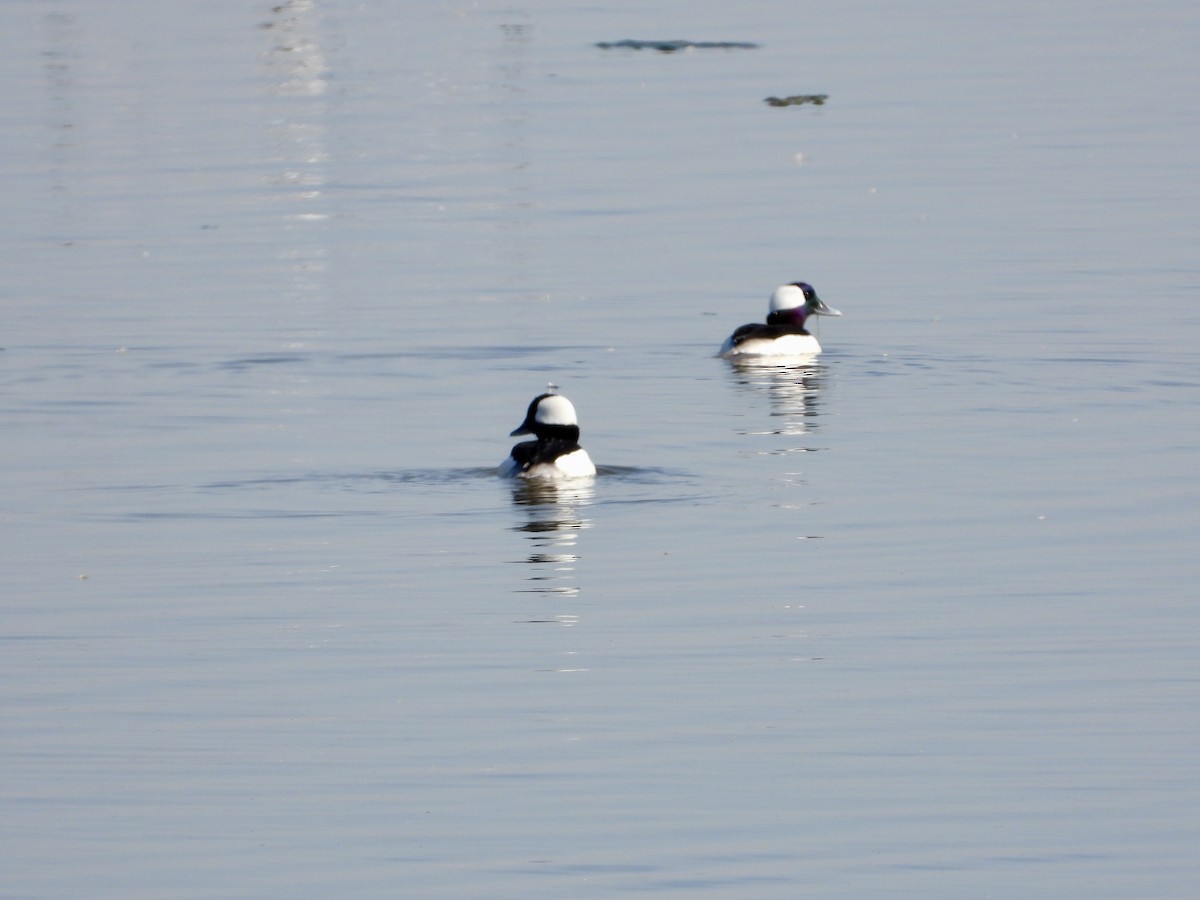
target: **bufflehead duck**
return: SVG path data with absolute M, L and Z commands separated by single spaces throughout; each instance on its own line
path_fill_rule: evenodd
M 737 328 L 723 344 L 718 355 L 727 359 L 761 356 L 799 356 L 819 353 L 821 349 L 817 339 L 805 329 L 805 320 L 810 315 L 842 316 L 841 312 L 826 305 L 817 295 L 811 285 L 801 282 L 778 286 L 770 299 L 770 311 L 765 324 L 748 324 Z
M 510 436 L 533 434 L 537 440 L 518 443 L 512 449 L 510 456 L 500 465 L 500 475 L 507 477 L 538 478 L 569 478 L 595 476 L 596 469 L 588 454 L 578 443 L 580 433 L 575 408 L 567 398 L 554 393 L 543 393 L 532 400 L 522 423 Z

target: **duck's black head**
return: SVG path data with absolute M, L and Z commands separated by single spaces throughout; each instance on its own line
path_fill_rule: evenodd
M 511 436 L 532 434 L 540 440 L 549 439 L 559 439 L 577 441 L 580 433 L 575 408 L 568 399 L 560 395 L 552 393 L 545 393 L 534 398 L 529 405 L 525 419 L 518 428 L 511 432 Z

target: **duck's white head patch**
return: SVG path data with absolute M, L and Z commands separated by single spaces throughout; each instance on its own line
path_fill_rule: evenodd
M 542 398 L 539 402 L 534 418 L 537 423 L 545 425 L 577 425 L 578 421 L 575 409 L 571 402 L 561 395 L 552 394 Z
M 805 305 L 807 299 L 805 293 L 801 287 L 795 284 L 789 284 L 778 287 L 774 292 L 770 300 L 770 312 L 793 309 Z

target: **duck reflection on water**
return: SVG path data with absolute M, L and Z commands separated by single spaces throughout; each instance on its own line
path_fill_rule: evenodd
M 583 513 L 595 497 L 594 482 L 589 479 L 577 479 L 572 481 L 520 480 L 513 482 L 513 506 L 524 515 L 524 521 L 515 525 L 513 530 L 524 533 L 531 543 L 528 554 L 520 561 L 532 567 L 527 579 L 530 584 L 519 591 L 574 597 L 580 593 L 576 569 L 579 560 L 578 541 L 580 533 L 592 525 Z M 534 621 L 556 621 L 562 624 L 574 624 L 577 615 L 555 615 Z
M 814 431 L 819 424 L 815 421 L 821 413 L 821 394 L 827 375 L 826 367 L 813 359 L 787 364 L 757 360 L 742 359 L 732 362 L 731 372 L 739 389 L 758 394 L 765 391 L 769 401 L 771 418 L 776 420 L 769 428 L 750 430 L 748 434 L 802 435 Z

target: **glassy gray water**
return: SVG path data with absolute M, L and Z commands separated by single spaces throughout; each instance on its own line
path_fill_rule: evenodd
M 539 897 L 636 895 L 730 897 L 1194 897 L 1200 888 L 1196 614 L 1200 373 L 1197 8 L 1180 2 L 959 5 L 947 3 L 615 7 L 541 3 L 86 4 L 75 0 L 19 0 L 0 6 L 0 60 L 6 89 L 0 396 L 4 420 L 0 894 L 15 897 Z M 529 400 L 552 381 L 575 403 L 599 475 L 593 483 L 541 490 L 494 477 Z M 712 355 L 733 326 L 761 319 L 775 284 L 805 278 L 846 317 L 819 323 L 824 355 L 802 367 L 735 368 Z M 753 42 L 756 48 L 599 49 L 621 39 Z M 770 107 L 765 97 L 819 93 L 826 104 Z

